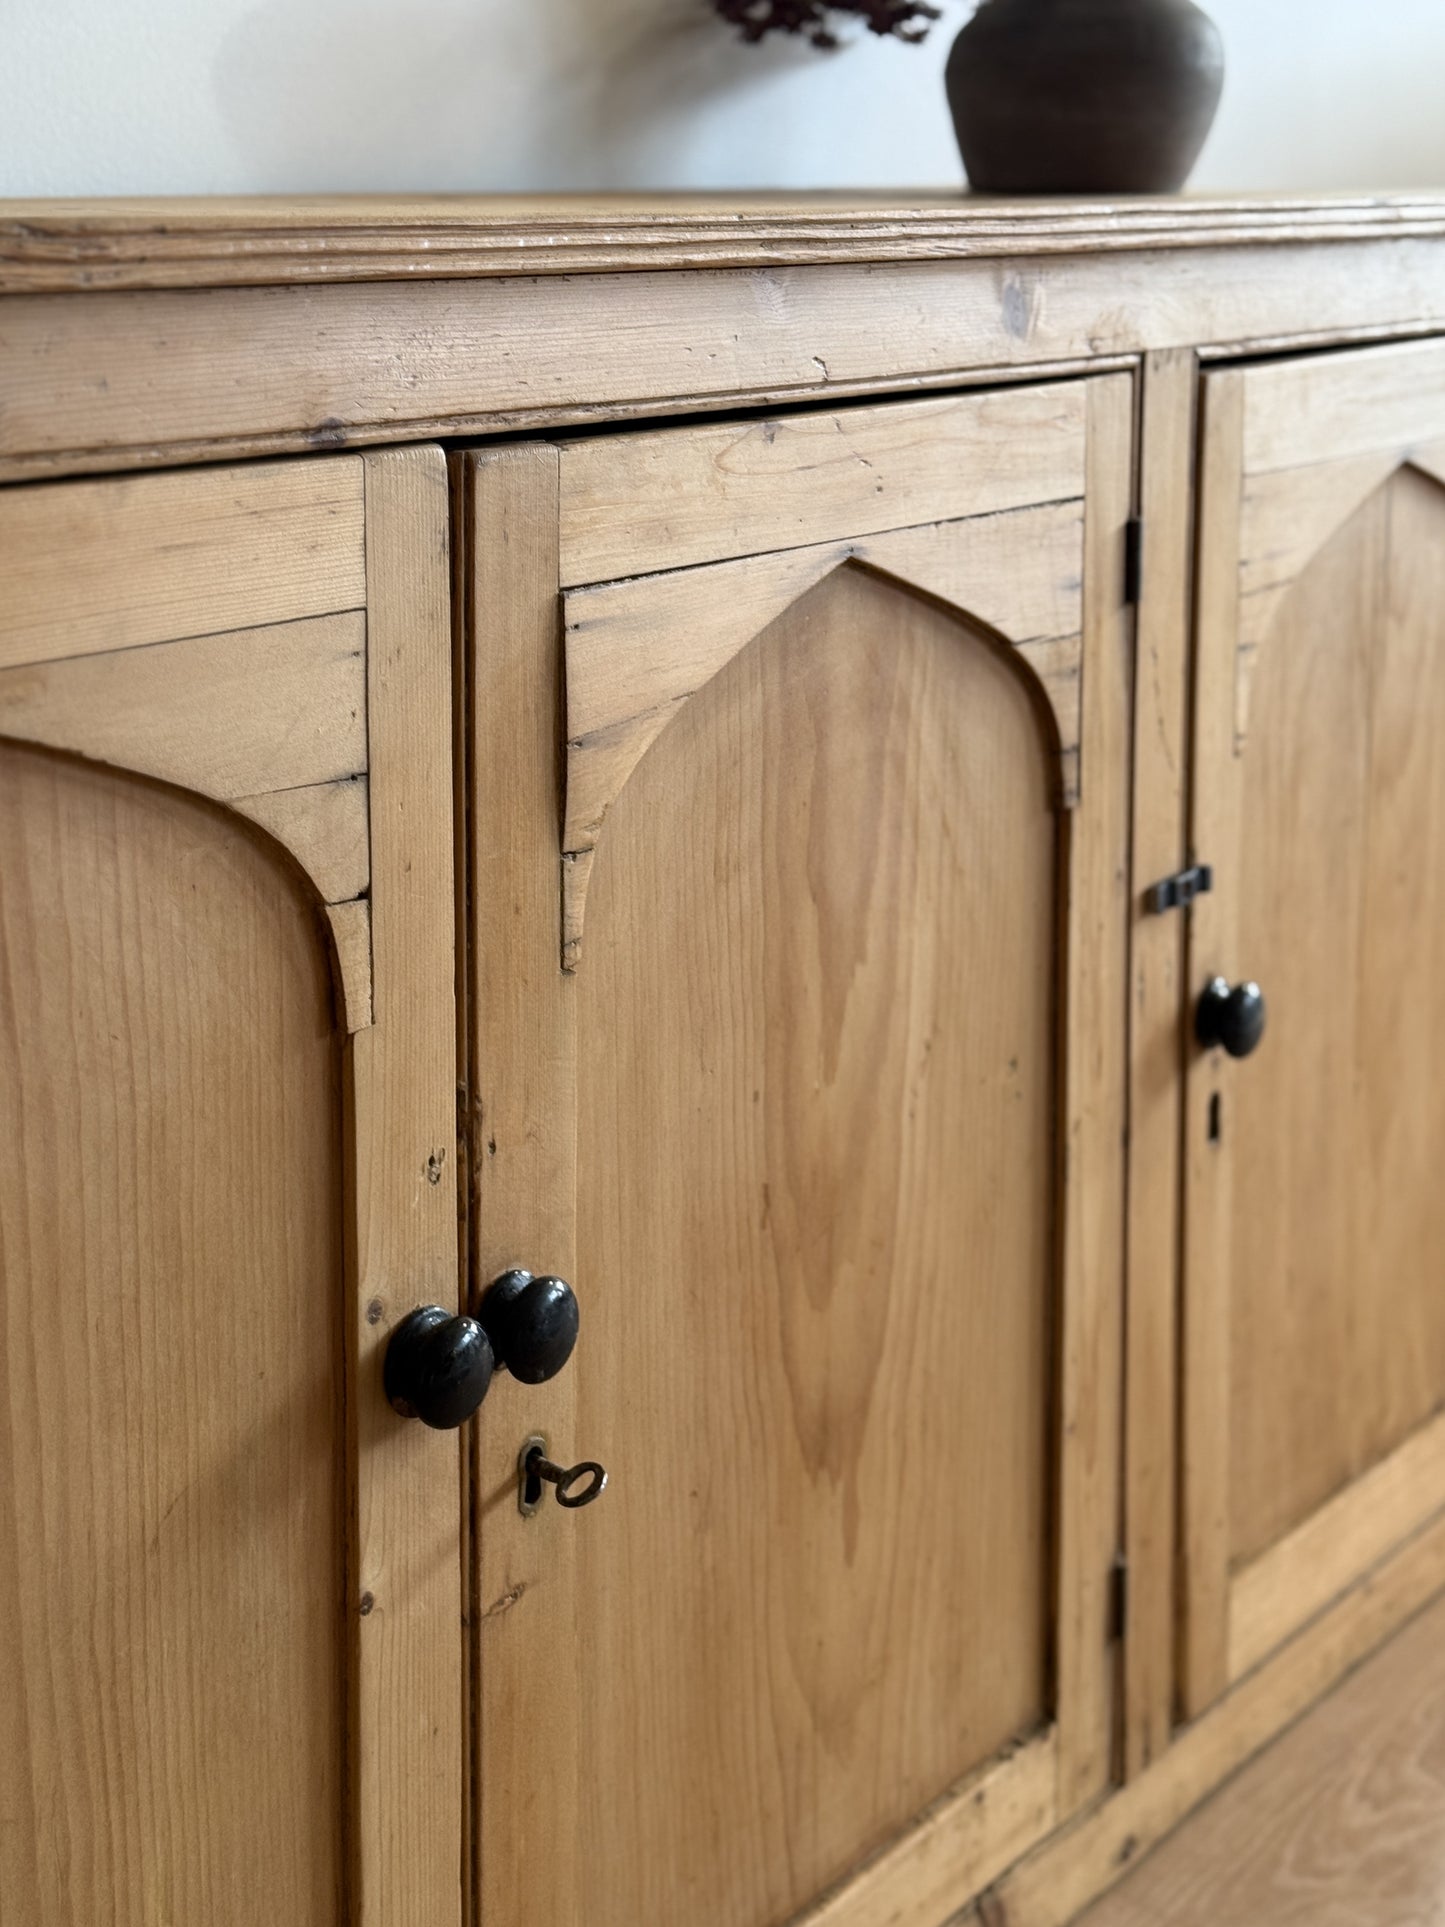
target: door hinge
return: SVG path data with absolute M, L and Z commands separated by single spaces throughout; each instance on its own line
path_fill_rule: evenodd
M 1126 1556 L 1121 1553 L 1116 1555 L 1110 1574 L 1110 1637 L 1112 1641 L 1123 1642 L 1127 1629 L 1129 1564 Z
M 1195 864 L 1151 886 L 1145 893 L 1146 907 L 1151 914 L 1160 915 L 1175 909 L 1186 909 L 1200 896 L 1211 893 L 1213 888 L 1213 867 L 1205 864 Z
M 1125 584 L 1124 593 L 1126 606 L 1138 606 L 1142 592 L 1143 550 L 1144 525 L 1142 516 L 1136 515 L 1129 518 L 1125 526 Z

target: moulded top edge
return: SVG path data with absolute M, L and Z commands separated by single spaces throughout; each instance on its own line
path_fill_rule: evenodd
M 1068 254 L 1445 235 L 1445 196 L 1442 192 L 1287 198 L 1269 195 L 1102 199 L 990 199 L 961 192 L 567 196 L 328 197 L 211 199 L 0 200 L 0 292 L 35 292 L 117 288 L 191 287 L 765 266 Z

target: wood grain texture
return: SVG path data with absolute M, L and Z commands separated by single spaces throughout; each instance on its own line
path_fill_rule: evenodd
M 66 487 L 48 486 L 0 492 L 0 668 L 104 652 L 359 608 L 365 598 L 361 466 L 354 458 L 126 478 Z
M 1241 837 L 1236 858 L 1240 969 L 1269 986 L 1274 1020 L 1268 1049 L 1231 1081 L 1226 1157 L 1232 1162 L 1231 1283 L 1231 1559 L 1247 1563 L 1397 1444 L 1445 1404 L 1445 1319 L 1435 1255 L 1445 1243 L 1445 1207 L 1432 1152 L 1445 1130 L 1445 1018 L 1438 993 L 1445 960 L 1445 779 L 1435 749 L 1437 720 L 1445 708 L 1445 490 L 1406 470 L 1373 497 L 1311 565 L 1277 618 L 1256 677 L 1251 735 L 1239 767 Z M 1324 901 L 1310 875 L 1330 878 Z
M 349 906 L 333 923 L 342 1002 L 351 1028 L 370 1022 L 370 941 L 366 703 L 366 617 L 359 612 L 83 656 L 0 670 L 0 733 L 171 782 L 179 789 L 225 801 L 263 827 L 295 858 L 327 904 Z
M 815 583 L 846 562 L 862 563 L 967 612 L 1012 647 L 1033 674 L 1054 722 L 1054 786 L 1066 806 L 1077 796 L 1081 724 L 1084 518 L 1082 499 L 812 546 L 568 593 L 564 598 L 567 732 L 562 884 L 564 962 L 574 969 L 580 960 L 592 862 L 606 815 L 640 760 L 685 703 L 758 633 Z
M 576 1373 L 577 1447 L 613 1469 L 606 1510 L 578 1522 L 581 1669 L 580 1820 L 589 1927 L 696 1916 L 702 1897 L 716 1922 L 786 1918 L 958 1780 L 1044 1720 L 1050 1597 L 1050 1343 L 1054 1295 L 1052 1135 L 1060 1099 L 1053 1029 L 1058 834 L 1046 783 L 1046 741 L 1019 672 L 947 614 L 851 568 L 813 588 L 685 706 L 618 799 L 594 872 L 587 968 L 578 975 L 578 1250 L 586 1256 L 587 1352 Z M 939 1502 L 959 1510 L 959 1531 L 936 1532 Z M 637 1574 L 647 1574 L 648 1612 L 637 1612 Z
M 326 904 L 326 918 L 331 933 L 340 1016 L 349 1034 L 367 1027 L 372 1022 L 372 969 L 370 904 L 364 898 Z
M 1039 1848 L 1005 1876 L 974 1907 L 959 1916 L 953 1927 L 1067 1927 L 1085 1906 L 1112 1886 L 1210 1793 L 1445 1588 L 1445 1524 L 1437 1521 L 1360 1581 L 1343 1599 L 1178 1736 L 1170 1749 L 1149 1770 Z
M 3 1891 L 31 1922 L 272 1919 L 278 1892 L 296 1916 L 373 1927 L 460 1922 L 462 1724 L 459 1461 L 455 1443 L 415 1436 L 384 1405 L 379 1362 L 388 1324 L 417 1301 L 457 1302 L 450 657 L 445 466 L 437 449 L 367 460 L 367 611 L 7 668 L 0 728 L 51 746 L 6 745 L 4 943 L 7 1140 L 22 1145 L 0 1204 L 8 1340 L 5 1596 L 25 1685 L 4 1693 Z M 178 790 L 50 752 L 56 743 L 212 792 L 359 895 L 329 906 L 329 943 L 310 893 L 253 829 Z M 376 1022 L 341 1053 L 325 967 L 335 945 L 347 1028 L 370 1022 L 374 905 Z
M 7 355 L 0 365 L 0 478 L 396 441 L 873 393 L 1069 363 L 1074 367 L 1157 348 L 1298 344 L 1366 333 L 1422 333 L 1445 322 L 1445 252 L 1431 239 L 1383 239 L 1194 250 L 927 263 L 776 267 L 697 274 L 633 273 L 490 280 L 163 291 L 154 294 L 16 295 L 4 298 Z
M 1410 466 L 1445 483 L 1445 443 L 1408 447 L 1392 446 L 1308 468 L 1270 471 L 1246 480 L 1241 527 L 1241 592 L 1237 649 L 1236 744 L 1242 748 L 1248 735 L 1253 684 L 1261 653 L 1280 613 L 1304 569 L 1398 467 Z
M 1251 1927 L 1411 1927 L 1440 1919 L 1445 1905 L 1445 1604 L 1436 1604 L 1255 1762 L 1079 1923 L 1079 1927 L 1205 1927 L 1224 1920 L 1251 1923 Z
M 1304 1523 L 1236 1574 L 1231 1590 L 1229 1626 L 1230 1677 L 1239 1678 L 1305 1620 L 1346 1590 L 1357 1574 L 1371 1567 L 1436 1513 L 1445 1499 L 1445 1420 L 1437 1417 L 1306 1519 Z
M 1390 446 L 1340 460 L 1245 477 L 1238 538 L 1240 571 L 1236 650 L 1235 749 L 1242 749 L 1248 738 L 1253 687 L 1260 656 L 1279 613 L 1308 564 L 1401 463 L 1401 451 Z
M 1184 1073 L 1184 1207 L 1180 1440 L 1179 1699 L 1185 1717 L 1196 1717 L 1220 1695 L 1226 1683 L 1231 1471 L 1229 1250 L 1233 1161 L 1223 1155 L 1212 1125 L 1235 1091 L 1218 1054 L 1187 1050 Z M 1234 771 L 1244 392 L 1241 372 L 1210 374 L 1203 387 L 1200 465 L 1200 504 L 1192 729 L 1191 847 L 1219 866 L 1240 847 L 1239 796 Z M 1187 929 L 1187 980 L 1190 998 L 1216 974 L 1237 972 L 1237 892 L 1223 886 L 1195 901 Z
M 563 443 L 561 472 L 562 581 L 567 586 L 658 572 L 934 521 L 952 520 L 1082 496 L 1086 390 L 1075 382 L 727 424 Z
M 553 1387 L 500 1386 L 480 1417 L 476 1462 L 479 1789 L 478 1886 L 484 1922 L 525 1910 L 539 1923 L 782 1918 L 815 1901 L 821 1921 L 937 1918 L 1106 1780 L 1112 1743 L 1110 1575 L 1118 1534 L 1130 638 L 1122 584 L 1133 406 L 1126 380 L 1088 395 L 1087 522 L 1078 500 L 713 565 L 567 595 L 567 741 L 578 713 L 626 723 L 681 660 L 595 856 L 601 941 L 575 980 L 559 970 L 557 897 L 542 894 L 539 866 L 556 852 L 558 454 L 516 447 L 462 459 L 469 612 L 473 1115 L 477 1282 L 510 1263 L 578 1265 L 586 1351 Z M 1071 677 L 1077 738 L 1098 773 L 1062 843 L 1051 710 L 995 628 L 1011 611 L 1031 626 L 1088 622 L 1094 672 Z M 559 1451 L 598 1454 L 613 1470 L 604 1513 L 517 1518 L 513 1467 L 521 1436 L 560 1428 Z M 522 1852 L 512 1784 L 577 1789 L 578 1832 Z M 970 1528 L 938 1539 L 924 1495 L 951 1467 Z M 964 1280 L 1009 1275 L 1010 1291 L 924 1292 L 923 1281 L 966 1249 Z M 921 1379 L 967 1356 L 969 1397 L 936 1396 Z M 1059 972 L 1078 1041 L 1060 1056 Z M 1008 877 L 1008 916 L 984 908 Z
M 1445 797 L 1434 769 L 1432 719 L 1441 712 L 1440 533 L 1445 494 L 1411 459 L 1434 463 L 1437 400 L 1423 391 L 1410 437 L 1406 395 L 1439 361 L 1407 347 L 1210 376 L 1206 430 L 1194 836 L 1226 882 L 1194 911 L 1192 978 L 1254 976 L 1269 987 L 1272 1035 L 1256 1063 L 1226 1067 L 1196 1053 L 1189 1070 L 1186 1419 L 1185 1704 L 1195 1711 L 1322 1603 L 1395 1532 L 1409 1532 L 1428 1508 L 1430 1479 L 1399 1478 L 1389 1459 L 1445 1402 L 1445 1348 L 1429 1260 L 1443 1229 L 1426 1147 L 1438 1135 L 1437 940 L 1443 922 L 1434 882 Z M 1372 1507 L 1349 1489 L 1374 1466 L 1394 1497 Z M 1328 874 L 1327 900 L 1307 880 Z
M 1247 476 L 1240 534 L 1242 578 L 1238 644 L 1237 736 L 1241 745 L 1247 736 L 1253 680 L 1261 650 L 1299 574 L 1397 467 L 1409 464 L 1445 483 L 1445 342 L 1427 341 L 1363 349 L 1322 360 L 1284 360 L 1251 370 L 1244 391 L 1243 467 Z
M 901 1839 L 800 1919 L 799 1927 L 934 1927 L 963 1899 L 973 1896 L 1056 1824 L 1059 1773 L 1057 1733 L 1050 1732 L 1028 1741 L 999 1763 L 983 1768 L 936 1805 Z
M 462 1871 L 463 1701 L 461 1608 L 461 1453 L 457 1439 L 399 1420 L 384 1401 L 383 1350 L 395 1323 L 417 1304 L 457 1305 L 459 1299 L 450 593 L 446 468 L 440 449 L 420 448 L 366 457 L 369 765 L 370 769 L 374 1024 L 351 1039 L 348 1051 L 349 1143 L 353 1155 L 349 1335 L 355 1386 L 356 1512 L 352 1551 L 353 1685 L 357 1743 L 357 1927 L 459 1927 Z
M 577 1530 L 598 1520 L 549 1508 L 525 1521 L 516 1506 L 516 1458 L 523 1438 L 544 1433 L 569 1460 L 591 1450 L 576 1423 L 577 1382 L 592 1343 L 591 1275 L 576 1242 L 576 984 L 561 972 L 557 869 L 562 671 L 558 610 L 558 455 L 552 447 L 518 446 L 463 455 L 467 680 L 472 749 L 467 800 L 470 920 L 469 1124 L 474 1186 L 472 1275 L 479 1289 L 514 1264 L 573 1280 L 582 1304 L 583 1348 L 569 1370 L 535 1388 L 498 1376 L 474 1427 L 472 1623 L 477 1664 L 474 1697 L 477 1792 L 473 1811 L 480 1921 L 489 1927 L 530 1919 L 542 1927 L 585 1927 L 588 1872 L 581 1856 L 579 1727 L 582 1705 L 599 1684 L 582 1670 Z
M 344 1918 L 348 1794 L 344 1646 L 341 1074 L 325 949 L 309 894 L 245 824 L 196 799 L 31 748 L 0 745 L 0 1095 L 0 1315 L 4 1329 L 0 1445 L 0 1917 L 18 1927 L 205 1921 L 236 1927 L 274 1923 L 279 1894 L 293 1920 L 320 1923 Z
M 1134 440 L 1133 381 L 1114 375 L 1089 384 L 1083 731 L 1079 806 L 1064 818 L 1063 947 L 1057 963 L 1064 1078 L 1056 1152 L 1062 1285 L 1059 1319 L 1058 1564 L 1055 1661 L 1059 1752 L 1059 1812 L 1066 1815 L 1105 1789 L 1114 1750 L 1116 1695 L 1112 1575 L 1121 1545 L 1120 1507 L 1124 1282 L 1129 795 L 1126 775 L 1133 678 L 1133 638 L 1125 591 L 1125 540 L 1131 501 L 1130 461 Z
M 327 904 L 344 904 L 364 898 L 370 878 L 368 782 L 363 773 L 328 782 L 229 798 L 232 807 L 256 822 L 296 855 Z
M 355 777 L 366 770 L 366 616 L 358 612 L 284 624 L 0 671 L 0 732 L 155 776 L 221 800 L 279 791 L 311 790 Z M 300 813 L 288 827 L 303 827 Z
M 850 191 L 801 195 L 401 196 L 0 200 L 0 290 L 134 288 L 576 272 L 624 268 L 758 266 L 799 260 L 868 262 L 1134 250 L 1162 244 L 1180 248 L 1445 233 L 1445 203 L 1435 194 L 1131 198 L 1123 201 L 979 199 L 953 194 L 899 195 Z
M 1195 510 L 1194 471 L 1198 367 L 1188 350 L 1148 358 L 1143 371 L 1140 488 L 1144 528 L 1135 678 L 1129 1038 L 1130 1053 L 1128 1271 L 1124 1513 L 1130 1601 L 1124 1655 L 1123 1768 L 1128 1779 L 1143 1771 L 1171 1742 L 1174 1705 L 1178 1428 L 1181 1070 L 1184 1048 L 1184 918 L 1150 914 L 1146 890 L 1185 866 L 1186 724 Z
M 295 858 L 331 909 L 341 1001 L 350 1027 L 370 1022 L 369 876 L 362 465 L 344 458 L 0 492 L 0 537 L 7 563 L 0 575 L 0 732 L 150 776 L 222 801 L 261 825 Z
M 1252 476 L 1273 470 L 1329 463 L 1391 447 L 1407 450 L 1445 439 L 1445 341 L 1424 341 L 1360 349 L 1325 359 L 1297 358 L 1249 371 L 1243 457 L 1245 471 Z

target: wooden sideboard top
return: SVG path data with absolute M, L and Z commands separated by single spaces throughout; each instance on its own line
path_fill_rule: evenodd
M 945 193 L 870 193 L 556 196 L 362 196 L 0 201 L 0 292 L 206 287 L 688 269 L 975 259 L 1445 235 L 1445 190 L 1428 193 L 1310 197 L 1253 196 L 1018 200 Z
M 0 357 L 0 482 L 415 441 L 634 423 L 720 410 L 776 408 L 1128 366 L 1147 353 L 1188 349 L 1204 360 L 1445 331 L 1445 191 L 1384 197 L 1012 201 L 939 195 L 106 201 L 0 202 L 0 274 L 6 354 Z

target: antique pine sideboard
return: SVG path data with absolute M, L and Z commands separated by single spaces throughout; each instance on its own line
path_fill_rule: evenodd
M 6 1927 L 1059 1927 L 1445 1583 L 1445 362 L 1445 199 L 1055 203 L 817 199 L 27 203 L 0 206 L 0 1912 Z

